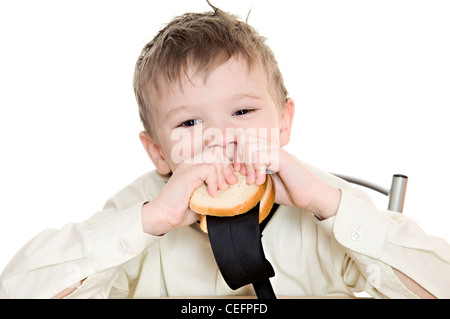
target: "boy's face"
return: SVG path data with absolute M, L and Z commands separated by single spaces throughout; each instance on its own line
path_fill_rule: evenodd
M 236 58 L 232 58 L 213 70 L 205 81 L 203 76 L 196 76 L 191 72 L 188 77 L 183 79 L 180 86 L 175 86 L 170 90 L 165 90 L 155 105 L 155 119 L 157 142 L 149 137 L 144 133 L 140 133 L 141 140 L 159 173 L 164 174 L 174 171 L 181 162 L 190 159 L 198 160 L 201 153 L 213 149 L 218 153 L 224 153 L 231 161 L 233 154 L 234 146 L 237 140 L 236 135 L 244 132 L 275 143 L 282 146 L 288 144 L 294 109 L 293 100 L 288 99 L 283 107 L 277 106 L 269 88 L 268 78 L 263 68 L 256 64 L 250 71 L 245 60 Z

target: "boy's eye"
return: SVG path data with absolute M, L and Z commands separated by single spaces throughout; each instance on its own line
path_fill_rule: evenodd
M 182 127 L 188 127 L 196 125 L 202 122 L 200 121 L 202 120 L 191 119 L 186 121 L 185 121 L 180 124 L 179 126 Z
M 233 115 L 233 116 L 237 115 L 237 116 L 241 115 L 245 115 L 246 114 L 255 111 L 252 109 L 243 109 L 236 111 Z

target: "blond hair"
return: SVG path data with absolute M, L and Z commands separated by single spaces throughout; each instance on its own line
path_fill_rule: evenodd
M 205 78 L 217 67 L 235 56 L 242 56 L 246 61 L 249 68 L 259 63 L 266 71 L 272 96 L 280 107 L 284 105 L 287 97 L 287 93 L 281 73 L 272 50 L 265 43 L 265 38 L 259 35 L 255 29 L 245 22 L 239 20 L 237 16 L 224 12 L 210 4 L 214 11 L 202 13 L 189 13 L 176 17 L 160 31 L 150 42 L 146 44 L 137 60 L 133 82 L 134 90 L 139 108 L 139 114 L 145 130 L 151 137 L 156 138 L 153 115 L 155 101 L 163 88 L 169 88 L 175 84 L 181 85 L 182 76 L 188 76 L 188 68 L 193 68 L 196 74 L 203 74 Z

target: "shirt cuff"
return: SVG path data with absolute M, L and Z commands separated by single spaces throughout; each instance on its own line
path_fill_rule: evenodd
M 160 240 L 161 236 L 154 236 L 147 234 L 143 231 L 141 213 L 143 202 L 132 206 L 129 208 L 120 212 L 113 210 L 103 218 L 96 221 L 90 228 L 92 235 L 92 258 L 94 258 L 95 271 L 97 271 L 113 267 L 124 263 L 138 255 L 144 250 Z
M 329 236 L 333 237 L 343 246 L 349 249 L 374 258 L 379 258 L 388 232 L 388 220 L 384 214 L 371 205 L 352 194 L 342 189 L 341 202 L 337 214 L 334 216 L 321 221 L 316 219 L 316 222 L 327 232 Z

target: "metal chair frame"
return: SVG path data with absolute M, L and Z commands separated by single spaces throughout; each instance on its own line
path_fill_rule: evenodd
M 386 195 L 389 199 L 388 206 L 388 210 L 397 212 L 402 213 L 405 199 L 408 180 L 407 176 L 400 174 L 394 174 L 392 180 L 390 189 L 386 188 L 365 180 L 351 176 L 332 173 L 334 175 L 347 181 L 354 184 L 369 188 L 382 194 Z

